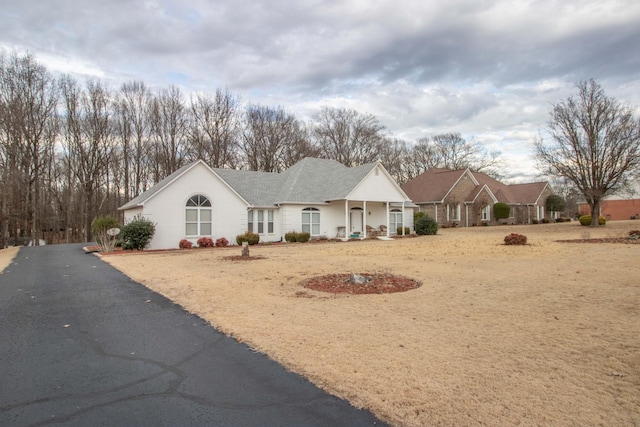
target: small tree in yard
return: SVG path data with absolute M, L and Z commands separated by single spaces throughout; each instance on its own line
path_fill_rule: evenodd
M 552 194 L 547 197 L 546 204 L 546 210 L 550 212 L 561 212 L 565 210 L 566 204 L 565 199 L 558 195 Z
M 493 208 L 494 210 L 494 215 L 497 222 L 501 219 L 505 219 L 509 218 L 510 212 L 510 206 L 505 203 L 501 202 L 497 202 L 499 203 L 495 203 Z
M 115 217 L 109 216 L 101 216 L 95 218 L 92 223 L 92 233 L 98 246 L 102 252 L 110 252 L 114 249 L 116 241 L 116 233 L 110 234 L 110 230 L 114 229 L 118 230 L 121 226 L 119 222 Z
M 579 190 L 591 209 L 592 219 L 591 226 L 597 226 L 602 198 L 628 186 L 640 168 L 640 122 L 634 113 L 634 109 L 606 95 L 602 87 L 592 79 L 578 84 L 578 98 L 571 97 L 553 106 L 548 124 L 549 141 L 545 142 L 540 137 L 534 145 L 539 168 L 546 174 L 565 178 L 575 185 Z
M 134 218 L 134 219 L 125 225 L 122 229 L 120 234 L 123 249 L 132 250 L 141 250 L 145 248 L 155 232 L 155 224 L 138 214 Z

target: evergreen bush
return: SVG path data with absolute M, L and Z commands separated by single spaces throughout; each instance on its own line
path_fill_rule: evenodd
M 142 250 L 145 248 L 155 232 L 155 224 L 138 214 L 134 218 L 134 219 L 125 225 L 122 229 L 120 235 L 123 249 L 132 250 Z
M 583 215 L 578 218 L 579 221 L 582 226 L 589 226 L 591 225 L 592 217 L 591 215 Z M 598 219 L 598 224 L 601 226 L 606 224 L 606 220 L 603 216 L 599 216 Z
M 438 227 L 438 223 L 432 218 L 427 215 L 419 217 L 414 226 L 416 233 L 419 235 L 433 235 L 437 234 Z
M 254 233 L 249 231 L 248 231 L 244 233 L 244 234 L 236 236 L 236 241 L 238 245 L 242 245 L 242 243 L 246 241 L 249 245 L 254 245 L 259 243 L 260 238 L 259 234 Z

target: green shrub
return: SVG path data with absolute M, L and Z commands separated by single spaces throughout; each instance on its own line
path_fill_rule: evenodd
M 546 224 L 550 223 L 550 222 L 549 218 L 542 218 L 541 223 Z
M 260 238 L 259 234 L 254 233 L 249 231 L 248 231 L 244 233 L 244 234 L 236 236 L 236 241 L 238 245 L 242 245 L 242 243 L 246 241 L 249 245 L 254 245 L 259 243 Z
M 501 202 L 499 202 L 494 204 L 494 215 L 496 219 L 496 220 L 505 219 L 509 218 L 510 210 L 510 206 L 505 203 Z
M 134 219 L 125 225 L 122 229 L 120 235 L 123 249 L 130 250 L 141 250 L 145 248 L 155 232 L 155 224 L 138 214 L 134 218 Z
M 510 234 L 504 238 L 504 241 L 505 245 L 525 245 L 527 242 L 527 237 L 524 235 L 516 233 L 512 233 Z
M 95 240 L 101 251 L 105 252 L 109 252 L 114 249 L 116 242 L 116 236 L 110 236 L 107 231 L 114 228 L 121 228 L 121 224 L 115 217 L 107 215 L 108 216 L 101 216 L 97 217 L 92 221 L 91 230 Z
M 585 226 L 589 226 L 591 225 L 592 217 L 591 215 L 583 215 L 578 218 L 579 221 L 581 225 Z M 598 216 L 598 225 L 602 226 L 606 224 L 606 218 L 602 216 Z
M 536 219 L 533 219 L 532 222 L 532 224 L 537 224 L 540 222 Z
M 421 218 L 426 216 L 428 215 L 424 212 L 420 211 L 421 212 L 415 212 L 414 215 L 414 224 Z
M 437 221 L 427 215 L 424 215 L 417 220 L 414 226 L 415 230 L 418 235 L 433 235 L 437 234 L 438 226 Z
M 400 226 L 401 227 L 397 227 L 397 235 L 402 235 L 402 227 Z M 410 227 L 405 227 L 405 235 L 409 235 L 410 233 Z
M 311 236 L 309 232 L 298 232 L 296 236 L 296 241 L 302 243 L 307 242 L 309 241 Z
M 302 243 L 307 242 L 309 241 L 311 236 L 309 232 L 300 232 L 290 231 L 292 232 L 285 233 L 285 241 L 292 243 L 298 242 Z

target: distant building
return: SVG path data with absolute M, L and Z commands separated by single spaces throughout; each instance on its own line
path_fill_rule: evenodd
M 624 191 L 605 198 L 600 207 L 600 215 L 604 217 L 608 220 L 619 220 L 640 219 L 640 182 L 630 191 Z M 579 215 L 590 215 L 591 211 L 589 205 L 584 202 L 578 204 L 579 211 Z
M 403 190 L 420 210 L 436 220 L 442 226 L 470 226 L 494 223 L 493 204 L 501 202 L 510 206 L 510 218 L 502 221 L 509 224 L 529 224 L 546 219 L 553 220 L 555 213 L 546 212 L 546 198 L 554 192 L 547 182 L 540 182 L 508 185 L 494 179 L 483 173 L 473 172 L 469 170 L 455 170 L 432 168 L 401 186 Z

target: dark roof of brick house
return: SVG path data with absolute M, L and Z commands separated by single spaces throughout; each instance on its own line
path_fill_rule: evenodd
M 453 170 L 433 168 L 404 184 L 402 188 L 415 204 L 434 203 L 442 203 L 449 193 L 465 173 L 469 173 L 477 183 L 476 187 L 464 198 L 465 203 L 472 203 L 485 185 L 488 188 L 497 201 L 513 205 L 518 204 L 535 204 L 548 184 L 544 182 L 540 182 L 520 184 L 505 184 L 483 173 L 466 170 Z

